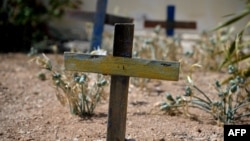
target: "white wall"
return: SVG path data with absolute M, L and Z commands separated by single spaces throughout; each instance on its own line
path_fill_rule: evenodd
M 245 0 L 108 0 L 108 7 L 107 12 L 111 14 L 116 14 L 116 15 L 133 17 L 136 20 L 135 25 L 135 29 L 142 29 L 142 22 L 144 18 L 158 20 L 166 20 L 166 6 L 172 4 L 176 6 L 175 17 L 176 20 L 189 21 L 197 21 L 197 31 L 183 30 L 176 30 L 176 32 L 201 32 L 204 30 L 208 30 L 214 27 L 220 22 L 226 21 L 225 15 L 241 11 L 245 5 Z M 84 0 L 83 7 L 82 5 L 83 10 L 90 11 L 95 11 L 96 5 L 96 0 Z M 246 23 L 250 19 L 249 15 L 248 17 L 236 24 L 236 31 L 240 30 Z

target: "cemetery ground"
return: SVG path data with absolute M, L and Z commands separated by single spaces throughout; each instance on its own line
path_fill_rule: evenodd
M 81 118 L 70 113 L 68 106 L 62 106 L 56 98 L 56 90 L 49 77 L 48 80 L 42 81 L 38 79 L 37 74 L 41 69 L 36 65 L 29 63 L 30 58 L 26 54 L 18 53 L 0 54 L 0 57 L 0 137 L 0 141 L 14 141 L 18 140 L 23 141 L 39 140 L 82 141 L 89 141 L 106 140 L 107 133 L 108 107 L 108 98 L 97 105 L 94 116 L 90 118 Z M 219 126 L 211 116 L 200 110 L 190 109 L 190 113 L 194 114 L 197 116 L 188 117 L 183 114 L 177 114 L 173 115 L 165 114 L 159 110 L 158 104 L 165 99 L 165 93 L 168 92 L 174 95 L 183 95 L 186 84 L 185 75 L 181 73 L 179 81 L 174 81 L 150 80 L 147 84 L 147 89 L 143 88 L 139 88 L 130 83 L 128 98 L 126 137 L 128 139 L 133 139 L 137 141 L 167 141 L 202 140 L 220 141 L 223 140 L 223 126 Z M 196 71 L 193 75 L 194 80 L 202 90 L 207 91 L 212 95 L 216 93 L 212 85 L 214 81 L 224 76 L 225 73 Z M 48 54 L 47 56 L 53 60 L 57 60 L 59 64 L 63 64 L 63 54 Z M 109 85 L 105 90 L 108 95 L 109 92 Z

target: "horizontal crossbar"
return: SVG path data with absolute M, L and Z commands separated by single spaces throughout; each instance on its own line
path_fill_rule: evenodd
M 69 17 L 74 18 L 80 20 L 91 22 L 94 22 L 95 20 L 95 13 L 93 12 L 84 11 L 76 10 L 69 10 L 66 12 Z M 105 17 L 105 24 L 112 25 L 114 25 L 116 23 L 131 23 L 133 22 L 133 18 L 119 16 L 108 14 L 106 14 Z
M 144 23 L 144 27 L 154 27 L 158 25 L 159 25 L 164 28 L 172 28 L 187 29 L 194 29 L 198 28 L 196 26 L 196 22 L 188 21 L 190 22 L 186 21 L 178 21 L 172 22 L 160 21 L 146 20 Z
M 179 68 L 180 64 L 181 63 L 177 62 L 156 61 L 152 60 L 140 59 L 120 57 L 106 56 L 94 55 L 78 53 L 73 53 L 65 52 L 64 54 L 65 68 L 66 70 L 71 71 L 75 71 L 88 72 L 105 74 L 112 75 L 116 75 L 136 77 L 141 77 L 146 78 L 157 79 L 177 81 L 179 78 Z

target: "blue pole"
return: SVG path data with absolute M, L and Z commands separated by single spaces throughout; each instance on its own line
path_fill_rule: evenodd
M 167 11 L 166 16 L 167 14 L 167 19 L 166 23 L 167 21 L 166 26 L 167 24 L 166 35 L 169 36 L 173 36 L 174 34 L 174 28 L 175 14 L 175 6 L 173 5 L 168 5 L 167 8 L 166 13 Z
M 99 48 L 101 48 L 102 39 L 102 35 L 104 28 L 105 18 L 107 6 L 108 0 L 98 0 L 96 5 L 96 9 L 94 25 L 92 34 L 91 45 L 91 51 L 95 50 Z

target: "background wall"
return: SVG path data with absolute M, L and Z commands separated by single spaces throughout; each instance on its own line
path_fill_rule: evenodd
M 183 30 L 176 30 L 176 32 L 201 32 L 204 30 L 208 30 L 214 27 L 220 22 L 224 22 L 227 18 L 222 16 L 241 11 L 245 6 L 245 0 L 108 0 L 108 10 L 107 8 L 108 13 L 116 14 L 116 15 L 133 17 L 135 20 L 135 29 L 143 29 L 143 21 L 145 18 L 155 20 L 166 20 L 166 6 L 171 4 L 176 6 L 176 11 L 175 19 L 185 21 L 197 21 L 197 31 Z M 84 5 L 83 3 L 82 9 L 88 11 L 95 11 L 96 5 L 96 0 L 84 0 Z M 250 18 L 248 17 L 236 24 L 235 23 L 236 31 L 241 29 L 246 23 Z

